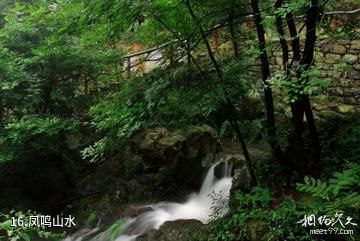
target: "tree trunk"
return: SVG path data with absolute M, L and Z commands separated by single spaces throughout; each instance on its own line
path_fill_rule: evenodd
M 276 14 L 275 18 L 276 28 L 280 38 L 280 40 L 279 40 L 282 52 L 282 61 L 285 78 L 289 76 L 289 50 L 288 45 L 286 39 L 284 28 L 284 24 L 282 19 L 280 15 Z M 279 9 L 282 5 L 283 4 L 283 0 L 277 0 L 275 3 L 275 9 Z M 288 166 L 292 167 L 290 162 L 285 162 L 285 160 L 282 160 L 282 164 Z
M 293 161 L 294 161 L 293 168 L 299 167 L 303 176 L 306 171 L 305 148 L 305 144 L 303 134 L 304 128 L 303 124 L 304 116 L 304 103 L 300 97 L 294 101 L 296 102 L 290 104 L 292 114 L 293 130 L 289 138 L 290 140 L 289 151 Z M 300 40 L 292 13 L 291 12 L 286 14 L 286 22 L 288 27 L 291 40 L 291 44 L 293 53 L 293 58 L 292 63 L 288 65 L 288 74 L 291 67 L 292 67 L 298 72 L 299 70 L 299 65 L 301 57 Z M 299 77 L 298 73 L 297 77 Z
M 286 20 L 290 35 L 293 54 L 293 63 L 295 63 L 297 68 L 301 58 L 300 44 L 300 40 L 299 36 L 297 32 L 296 25 L 292 14 L 291 12 L 286 15 Z
M 305 147 L 303 135 L 304 130 L 303 126 L 304 112 L 306 118 L 312 144 L 312 148 L 310 160 L 311 160 L 310 167 L 315 175 L 318 171 L 318 163 L 321 157 L 321 149 L 314 118 L 309 97 L 308 95 L 302 95 L 291 105 L 294 130 L 291 143 L 293 151 L 294 157 L 297 163 L 301 162 L 302 170 L 305 173 L 309 168 L 309 163 L 307 163 L 305 155 Z M 316 21 L 318 17 L 320 9 L 317 0 L 312 0 L 311 4 L 306 13 L 306 19 L 305 23 L 307 30 L 304 50 L 301 59 L 300 40 L 296 28 L 295 22 L 292 13 L 288 13 L 286 16 L 286 20 L 290 34 L 293 53 L 293 63 L 297 73 L 297 78 L 299 79 L 304 71 L 309 70 L 313 62 L 316 38 Z
M 229 119 L 232 126 L 237 135 L 240 144 L 242 148 L 245 159 L 246 164 L 250 174 L 251 178 L 252 185 L 257 185 L 258 183 L 252 163 L 246 144 L 243 138 L 239 127 L 236 118 L 235 109 L 229 96 L 226 90 L 223 86 L 224 81 L 223 72 L 215 58 L 208 40 L 204 31 L 200 23 L 194 13 L 191 7 L 189 0 L 184 0 L 184 1 L 194 22 L 198 25 L 201 36 L 206 46 L 209 57 L 211 61 L 214 66 L 223 90 L 226 100 L 228 108 Z
M 239 58 L 240 56 L 239 48 L 234 28 L 234 16 L 233 9 L 232 9 L 228 7 L 227 6 L 227 10 L 229 18 L 229 29 L 231 41 L 233 46 L 234 56 L 235 58 Z
M 258 47 L 260 51 L 261 68 L 262 72 L 262 77 L 264 84 L 264 92 L 266 111 L 267 128 L 267 132 L 269 137 L 269 142 L 274 152 L 276 158 L 281 161 L 284 159 L 282 151 L 277 139 L 277 133 L 276 129 L 273 99 L 271 87 L 267 82 L 270 77 L 270 70 L 267 52 L 266 50 L 265 33 L 264 26 L 263 28 L 261 13 L 259 7 L 258 0 L 251 0 L 251 4 L 254 16 L 256 28 L 258 39 Z
M 295 102 L 291 104 L 292 119 L 293 125 L 293 131 L 290 137 L 290 152 L 292 159 L 294 163 L 293 167 L 299 167 L 301 172 L 301 175 L 304 175 L 306 171 L 305 148 L 303 133 L 304 129 L 303 123 L 304 115 L 304 107 L 303 103 L 300 99 L 295 101 Z
M 285 33 L 283 28 L 284 28 L 282 19 L 280 15 L 278 14 L 276 14 L 276 25 L 277 31 L 280 37 L 280 44 L 282 51 L 283 61 L 282 61 L 285 74 L 287 76 L 289 71 L 288 70 L 289 53 L 289 49 L 287 43 Z M 283 2 L 283 0 L 277 0 L 275 4 L 275 8 L 278 9 L 282 6 Z
M 304 50 L 303 57 L 300 62 L 300 66 L 304 66 L 304 71 L 309 70 L 313 64 L 315 48 L 316 41 L 317 37 L 316 34 L 317 20 L 320 13 L 320 8 L 318 0 L 311 0 L 311 5 L 308 9 L 306 13 L 306 19 L 305 23 L 306 27 L 306 37 Z M 312 145 L 311 161 L 309 164 L 314 175 L 317 175 L 319 171 L 319 162 L 321 158 L 321 147 L 316 126 L 314 117 L 311 106 L 310 100 L 308 95 L 304 95 L 303 98 L 304 105 L 304 109 L 306 117 Z

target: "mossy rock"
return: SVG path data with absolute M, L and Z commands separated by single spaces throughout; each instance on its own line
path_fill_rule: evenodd
M 171 175 L 176 184 L 183 186 L 187 186 L 196 189 L 200 188 L 202 180 L 202 176 L 215 159 L 216 154 L 220 148 L 220 142 L 216 130 L 211 127 L 206 125 L 191 127 L 182 132 L 172 132 L 164 128 L 154 128 L 145 130 L 135 136 L 132 139 L 129 144 L 131 151 L 141 156 L 143 160 L 150 169 L 158 173 L 160 169 L 165 167 L 168 171 L 167 173 Z
M 179 220 L 175 221 L 170 221 L 166 222 L 157 230 L 154 229 L 136 238 L 136 241 L 187 241 L 189 234 L 195 231 L 199 231 L 204 225 L 200 221 L 196 220 Z

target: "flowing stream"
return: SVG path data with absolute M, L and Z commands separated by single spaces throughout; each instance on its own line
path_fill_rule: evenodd
M 183 219 L 195 219 L 200 221 L 205 224 L 211 220 L 225 215 L 228 211 L 228 203 L 232 182 L 231 171 L 232 167 L 228 164 L 224 164 L 223 177 L 219 179 L 214 175 L 215 163 L 208 171 L 199 192 L 191 194 L 185 203 L 163 202 L 152 205 L 143 206 L 152 208 L 151 209 L 133 218 L 125 218 L 122 225 L 123 231 L 121 235 L 116 237 L 115 241 L 134 241 L 136 237 L 152 229 L 159 229 L 161 225 L 167 221 L 171 221 Z M 63 240 L 64 241 L 104 241 L 115 240 L 110 237 L 109 230 L 100 233 L 93 237 L 94 233 L 98 232 L 98 228 L 96 229 L 83 229 Z

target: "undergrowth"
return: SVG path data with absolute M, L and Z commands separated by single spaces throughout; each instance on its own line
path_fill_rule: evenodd
M 240 103 L 241 97 L 249 95 L 248 85 L 249 81 L 240 70 L 242 63 L 232 62 L 226 64 L 225 73 L 226 83 L 220 85 L 213 75 L 206 75 L 207 81 L 203 81 L 204 77 L 195 70 L 186 66 L 174 68 L 157 69 L 134 79 L 124 81 L 117 93 L 109 95 L 106 99 L 91 108 L 92 124 L 100 136 L 99 140 L 87 148 L 83 150 L 83 157 L 93 162 L 97 161 L 103 158 L 104 153 L 116 150 L 132 136 L 141 129 L 157 126 L 173 129 L 181 129 L 192 125 L 207 124 L 218 129 L 223 136 L 234 136 L 228 124 L 225 111 L 225 96 L 223 88 L 228 89 L 228 97 L 233 99 L 240 116 Z M 246 128 L 250 128 L 256 132 L 256 137 L 260 136 L 262 120 L 248 121 L 244 120 L 239 124 Z M 255 136 L 251 135 L 249 139 Z
M 288 240 L 298 241 L 303 240 L 328 240 L 328 238 L 339 238 L 333 240 L 358 240 L 358 226 L 349 224 L 345 228 L 354 230 L 354 235 L 311 235 L 310 232 L 311 227 L 302 225 L 301 221 L 304 217 L 313 215 L 317 218 L 322 218 L 326 220 L 334 220 L 334 218 L 339 217 L 343 219 L 343 225 L 350 221 L 355 224 L 359 218 L 360 201 L 359 190 L 360 164 L 351 163 L 344 168 L 344 170 L 333 173 L 332 177 L 327 180 L 321 180 L 310 177 L 305 177 L 304 182 L 297 184 L 296 198 L 293 196 L 284 196 L 280 198 L 276 198 L 272 191 L 265 187 L 255 187 L 249 193 L 235 192 L 233 197 L 236 205 L 226 217 L 212 222 L 203 230 L 189 235 L 188 241 L 220 241 L 259 240 L 265 241 Z M 343 228 L 339 222 L 335 224 L 331 228 Z M 323 224 L 313 228 L 329 228 Z

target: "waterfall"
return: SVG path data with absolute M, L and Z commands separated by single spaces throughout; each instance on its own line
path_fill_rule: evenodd
M 225 174 L 221 179 L 216 178 L 214 172 L 216 164 L 210 167 L 206 175 L 199 192 L 191 194 L 185 203 L 163 202 L 147 206 L 152 208 L 152 210 L 139 215 L 134 218 L 128 218 L 124 220 L 122 236 L 121 235 L 114 240 L 119 241 L 134 241 L 136 237 L 152 229 L 159 229 L 161 225 L 167 221 L 171 221 L 183 219 L 195 219 L 200 221 L 205 224 L 213 219 L 224 216 L 228 211 L 228 203 L 232 181 L 231 173 L 232 165 L 225 162 L 223 173 Z M 83 241 L 87 240 L 96 241 L 109 241 L 108 235 L 105 231 L 92 238 L 87 238 L 91 232 L 90 230 L 81 230 L 77 233 L 65 239 L 64 241 Z

